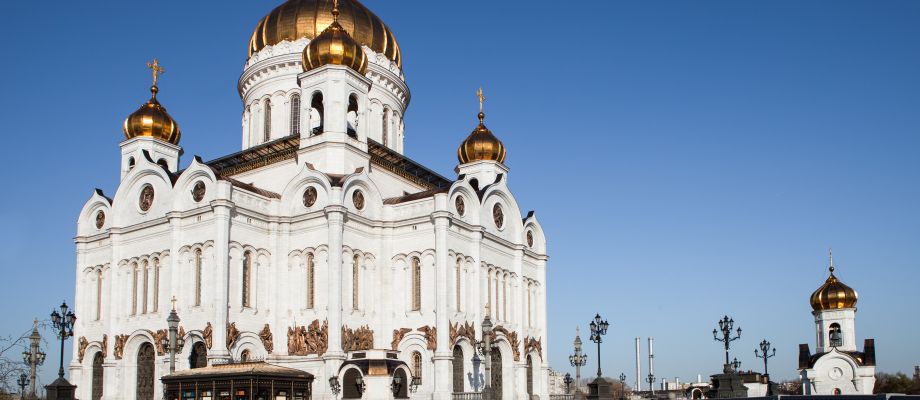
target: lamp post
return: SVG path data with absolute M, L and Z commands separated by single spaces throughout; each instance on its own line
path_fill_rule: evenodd
M 767 396 L 772 396 L 772 392 L 770 382 L 768 370 L 768 359 L 774 357 L 776 353 L 776 349 L 772 347 L 771 343 L 765 339 L 759 344 L 760 350 L 755 349 L 755 356 L 763 359 L 764 365 L 764 375 L 767 380 Z
M 741 362 L 736 358 L 734 358 L 731 364 L 733 368 L 736 372 L 740 371 Z
M 30 383 L 29 377 L 24 373 L 21 373 L 17 380 L 17 384 L 20 388 L 20 399 L 25 399 L 25 387 L 29 385 Z
M 169 355 L 170 374 L 175 373 L 175 359 L 176 353 L 180 352 L 184 345 L 184 338 L 178 337 L 178 331 L 180 319 L 176 311 L 176 298 L 172 297 L 172 309 L 167 318 L 168 330 L 168 339 L 161 339 L 161 346 L 166 349 Z
M 41 336 L 38 330 L 38 320 L 35 319 L 32 333 L 29 337 L 30 346 L 28 350 L 22 353 L 24 363 L 30 366 L 29 385 L 29 396 L 33 398 L 37 397 L 36 386 L 37 367 L 43 365 L 46 358 L 46 354 L 40 350 Z
M 581 367 L 586 365 L 587 360 L 587 356 L 583 354 L 582 347 L 582 341 L 580 338 L 580 328 L 576 327 L 576 336 L 574 342 L 574 354 L 569 356 L 570 364 L 576 368 L 576 376 L 575 380 L 576 388 L 576 392 L 579 391 L 579 385 L 581 381 L 581 376 L 580 371 Z
M 73 312 L 69 310 L 69 309 L 65 301 L 60 307 L 60 314 L 57 310 L 53 310 L 51 314 L 51 318 L 54 329 L 56 330 L 61 342 L 61 354 L 59 370 L 59 378 L 64 379 L 64 370 L 63 366 L 64 362 L 64 344 L 67 338 L 72 337 L 74 333 L 73 330 L 74 325 L 77 318 Z
M 393 394 L 394 398 L 398 397 L 403 383 L 402 381 L 402 377 L 396 374 L 394 374 L 394 375 L 391 382 L 391 390 Z
M 627 397 L 625 396 L 626 390 L 626 385 L 625 381 L 627 377 L 625 373 L 621 373 L 619 376 L 621 387 L 620 385 L 621 391 L 621 398 L 625 399 Z
M 650 392 L 653 396 L 655 392 L 654 386 L 654 383 L 657 379 L 654 374 L 650 372 L 647 376 L 646 381 L 649 385 Z
M 480 343 L 482 352 L 484 356 L 485 369 L 483 396 L 483 400 L 492 400 L 491 391 L 491 337 L 493 325 L 490 318 L 489 308 L 487 304 L 485 311 L 485 316 L 482 323 L 482 339 Z
M 340 392 L 341 387 L 337 376 L 334 376 L 329 378 L 329 383 L 331 392 L 332 392 L 334 397 L 337 397 Z
M 598 364 L 597 377 L 600 378 L 602 377 L 600 350 L 602 341 L 602 336 L 606 335 L 609 325 L 607 321 L 602 319 L 598 313 L 590 325 L 591 333 L 590 340 L 597 344 L 598 360 Z
M 573 378 L 572 378 L 570 373 L 566 373 L 563 379 L 563 383 L 565 384 L 565 393 L 568 394 L 570 393 L 570 387 L 573 382 Z
M 742 331 L 739 326 L 736 331 L 736 336 L 732 337 L 732 329 L 734 325 L 734 321 L 726 315 L 724 318 L 718 321 L 719 330 L 714 329 L 713 334 L 714 340 L 724 343 L 725 359 L 724 372 L 729 373 L 733 372 L 729 357 L 729 351 L 731 342 L 739 339 Z M 718 333 L 722 333 L 722 338 L 718 337 Z

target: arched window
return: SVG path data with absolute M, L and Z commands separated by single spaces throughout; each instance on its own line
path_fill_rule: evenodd
M 459 312 L 463 310 L 461 306 L 462 302 L 461 292 L 462 294 L 462 258 L 458 258 L 456 262 L 455 275 L 455 292 L 456 298 L 455 297 L 456 310 Z
M 251 354 L 249 350 L 247 349 L 248 350 L 243 350 L 240 357 L 240 361 L 242 362 L 246 362 L 250 361 L 251 357 Z
M 153 346 L 149 343 L 143 343 L 138 350 L 136 374 L 136 400 L 154 400 L 155 365 L 155 356 Z
M 533 326 L 532 321 L 532 298 L 533 286 L 530 284 L 528 284 L 527 289 L 527 322 L 528 326 Z
M 241 294 L 242 302 L 242 306 L 247 308 L 251 306 L 251 286 L 252 264 L 252 259 L 251 252 L 247 251 L 244 254 L 242 269 Z
M 101 319 L 102 305 L 103 297 L 102 299 L 103 291 L 103 273 L 101 269 L 97 271 L 96 278 L 96 307 L 95 320 L 97 321 Z
M 271 120 L 272 106 L 270 100 L 266 100 L 264 104 L 263 121 L 263 132 L 264 136 L 263 138 L 263 142 L 268 142 L 271 138 Z
M 534 395 L 533 386 L 533 361 L 531 356 L 527 354 L 526 361 L 526 389 L 528 395 Z
M 417 257 L 413 257 L 412 260 L 411 270 L 412 280 L 412 287 L 411 291 L 412 297 L 412 311 L 420 311 L 421 307 L 421 272 L 420 259 Z
M 290 123 L 290 131 L 292 135 L 300 135 L 300 103 L 301 103 L 299 94 L 294 94 L 291 98 L 290 104 L 291 104 L 290 114 L 291 118 Z
M 382 122 L 382 143 L 385 147 L 388 145 L 390 132 L 390 111 L 389 107 L 384 107 L 383 111 Z
M 363 380 L 361 373 L 357 368 L 349 368 L 344 373 L 342 381 L 342 399 L 360 399 L 363 395 L 363 385 L 358 384 L 359 380 Z
M 129 157 L 128 162 L 128 170 L 132 170 L 136 163 L 134 157 Z
M 508 297 L 507 295 L 509 283 L 508 280 L 509 278 L 506 274 L 503 279 L 502 290 L 503 290 L 502 297 L 503 308 L 502 315 L 505 320 L 508 320 Z
M 412 353 L 411 362 L 413 378 L 419 378 L 419 382 L 421 382 L 422 376 L 422 356 L 420 352 L 416 351 Z
M 353 265 L 352 288 L 352 300 L 353 310 L 359 310 L 360 288 L 360 258 L 358 254 L 353 255 Z
M 149 270 L 149 266 L 148 261 L 144 260 L 142 263 L 143 283 L 142 295 L 143 295 L 142 301 L 141 314 L 146 314 L 148 310 L 148 298 Z
M 488 287 L 487 292 L 488 297 L 486 301 L 487 305 L 487 310 L 486 314 L 492 317 L 495 317 L 494 313 L 495 313 L 493 300 L 493 281 L 492 272 L 487 270 L 487 274 L 486 278 Z
M 311 134 L 315 135 L 322 134 L 324 130 L 324 103 L 323 94 L 319 92 L 315 92 L 311 99 L 311 109 L 310 124 Z
M 408 394 L 408 387 L 410 384 L 411 380 L 407 378 L 406 372 L 404 368 L 398 368 L 394 373 L 394 379 L 398 379 L 401 383 L 398 388 L 398 389 L 394 395 L 395 398 L 400 399 L 409 398 Z
M 159 295 L 160 277 L 160 266 L 158 258 L 154 258 L 152 262 L 153 264 L 153 282 L 152 305 L 152 312 L 157 312 L 158 310 Z
M 464 392 L 464 361 L 462 348 L 458 345 L 453 348 L 453 393 L 460 393 Z
M 829 341 L 831 347 L 839 347 L 843 346 L 843 340 L 841 328 L 838 323 L 832 323 L 829 328 Z
M 103 359 L 102 352 L 96 352 L 93 359 L 92 368 L 92 375 L 91 400 L 102 400 L 104 383 Z
M 132 283 L 131 308 L 131 315 L 137 315 L 138 281 L 138 267 L 136 263 L 131 263 Z
M 195 286 L 194 299 L 194 306 L 201 306 L 202 290 L 202 253 L 201 249 L 196 249 L 195 254 L 194 262 L 195 274 L 195 278 L 194 282 Z
M 189 358 L 189 364 L 191 369 L 201 368 L 207 366 L 207 349 L 204 342 L 196 342 L 192 347 Z
M 307 253 L 306 270 L 306 280 L 307 278 L 306 287 L 306 308 L 313 309 L 315 304 L 315 282 L 314 253 Z
M 358 105 L 357 98 L 353 93 L 349 98 L 347 113 L 347 133 L 350 137 L 357 138 L 358 116 Z

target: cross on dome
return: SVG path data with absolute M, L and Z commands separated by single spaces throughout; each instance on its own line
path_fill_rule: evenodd
M 166 72 L 164 68 L 160 65 L 158 59 L 154 58 L 152 62 L 147 62 L 147 68 L 152 70 L 152 86 L 157 87 L 158 77 Z

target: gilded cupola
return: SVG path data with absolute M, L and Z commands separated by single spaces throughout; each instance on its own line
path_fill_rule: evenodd
M 342 65 L 350 68 L 363 75 L 366 74 L 369 60 L 362 48 L 361 44 L 351 37 L 338 21 L 339 12 L 338 1 L 334 1 L 332 12 L 333 22 L 327 27 L 306 46 L 302 54 L 303 71 L 309 71 L 325 65 Z
M 495 161 L 500 163 L 504 163 L 506 156 L 506 149 L 504 145 L 484 124 L 485 115 L 483 111 L 483 103 L 485 99 L 481 87 L 477 93 L 480 103 L 479 124 L 463 142 L 458 149 L 458 160 L 462 164 L 478 161 Z
M 173 144 L 178 146 L 181 136 L 181 132 L 177 123 L 167 112 L 165 108 L 160 104 L 156 98 L 158 92 L 157 81 L 159 75 L 165 72 L 156 59 L 152 63 L 148 63 L 148 67 L 153 71 L 153 84 L 150 89 L 152 94 L 151 98 L 136 111 L 127 117 L 124 123 L 123 129 L 126 139 L 131 139 L 137 137 L 149 137 Z
M 832 256 L 830 255 L 829 271 L 830 275 L 822 286 L 817 289 L 810 297 L 810 303 L 814 311 L 844 309 L 855 308 L 858 300 L 858 295 L 856 291 L 839 280 L 834 273 L 835 269 Z

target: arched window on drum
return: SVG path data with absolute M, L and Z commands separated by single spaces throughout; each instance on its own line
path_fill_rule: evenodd
M 290 131 L 291 135 L 300 135 L 300 113 L 301 103 L 299 94 L 295 94 L 291 96 L 290 105 Z
M 346 121 L 347 121 L 347 129 L 346 133 L 353 138 L 357 138 L 358 118 L 358 111 L 359 113 L 357 96 L 353 94 L 349 96 L 349 97 Z
M 322 92 L 314 92 L 311 98 L 310 121 L 310 129 L 312 135 L 318 135 L 323 133 L 324 129 L 324 100 Z

